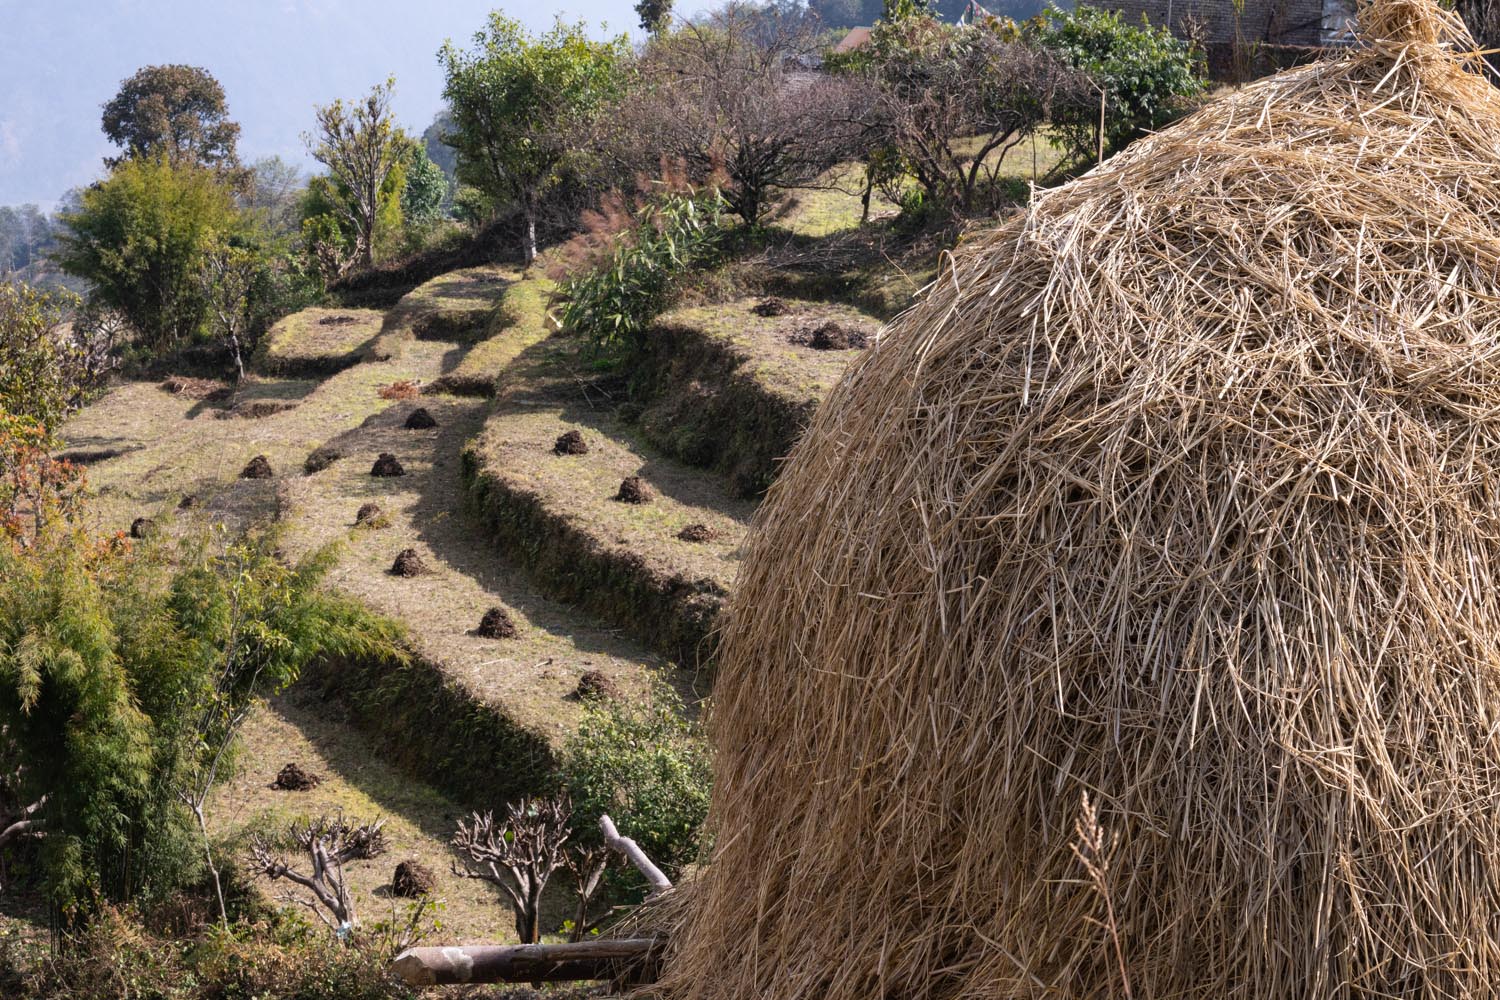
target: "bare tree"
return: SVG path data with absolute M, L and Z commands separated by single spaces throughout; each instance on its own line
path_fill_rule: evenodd
M 896 157 L 880 165 L 888 172 L 893 165 L 912 175 L 932 201 L 969 213 L 987 206 L 983 203 L 999 176 L 1006 155 L 1043 125 L 1058 96 L 1073 98 L 1088 92 L 1087 78 L 1041 47 L 1007 37 L 998 21 L 984 20 L 964 29 L 922 16 L 881 26 L 866 74 L 870 97 L 867 120 L 879 141 L 875 147 Z
M 460 821 L 452 843 L 465 857 L 464 867 L 453 864 L 454 875 L 491 881 L 506 893 L 515 914 L 517 932 L 522 944 L 540 941 L 540 902 L 543 891 L 555 872 L 567 864 L 566 844 L 570 836 L 571 807 L 565 796 L 542 799 L 524 798 L 507 806 L 498 826 L 492 812 L 474 813 L 469 822 Z
M 205 251 L 199 274 L 199 281 L 207 308 L 209 322 L 215 334 L 229 349 L 236 367 L 236 382 L 243 382 L 245 375 L 244 357 L 252 346 L 247 343 L 247 335 L 250 328 L 249 301 L 260 270 L 260 263 L 252 252 L 221 242 Z
M 375 857 L 386 850 L 382 820 L 361 824 L 348 824 L 341 815 L 331 819 L 325 816 L 304 824 L 293 824 L 288 831 L 289 839 L 300 848 L 308 863 L 307 871 L 297 868 L 283 858 L 264 837 L 257 835 L 251 838 L 249 862 L 255 872 L 273 881 L 284 879 L 305 890 L 306 895 L 288 890 L 277 897 L 306 907 L 343 939 L 358 923 L 343 865 L 352 860 Z
M 316 108 L 317 131 L 303 137 L 312 156 L 325 165 L 345 195 L 343 210 L 356 235 L 355 257 L 364 268 L 373 265 L 374 235 L 382 186 L 404 153 L 405 137 L 395 122 L 391 106 L 395 82 L 392 77 L 382 85 L 376 85 L 364 99 L 346 104 L 341 100 Z
M 811 186 L 830 168 L 861 153 L 867 130 L 860 111 L 863 99 L 856 81 L 831 77 L 810 68 L 821 42 L 808 18 L 731 6 L 651 43 L 635 68 L 635 84 L 615 113 L 606 119 L 614 134 L 603 144 L 620 156 L 620 174 L 652 170 L 662 157 L 687 163 L 697 182 L 721 174 L 723 194 L 731 211 L 751 224 L 759 222 L 779 192 Z
M 591 916 L 592 903 L 601 888 L 603 878 L 612 856 L 607 845 L 576 846 L 565 854 L 565 865 L 573 877 L 576 907 L 570 939 L 575 942 L 583 940 L 591 930 L 603 920 L 607 913 Z

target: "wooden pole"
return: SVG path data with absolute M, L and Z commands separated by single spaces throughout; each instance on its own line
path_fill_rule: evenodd
M 390 970 L 410 987 L 461 984 L 520 983 L 654 978 L 654 968 L 664 941 L 658 938 L 602 939 L 574 943 L 503 946 L 420 947 L 404 950 L 393 962 Z
M 647 896 L 654 896 L 671 889 L 673 884 L 649 858 L 633 839 L 620 835 L 609 815 L 605 814 L 599 818 L 599 824 L 606 846 L 624 855 L 646 879 L 651 888 Z

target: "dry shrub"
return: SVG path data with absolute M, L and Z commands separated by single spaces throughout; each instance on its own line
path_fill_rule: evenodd
M 814 420 L 760 513 L 722 633 L 714 715 L 713 851 L 673 939 L 661 991 L 690 1000 L 831 1000 L 1126 996 L 1149 998 L 1492 997 L 1500 970 L 1500 673 L 1500 93 L 1454 54 L 1474 46 L 1433 0 L 1374 0 L 1361 10 L 1366 46 L 1240 90 L 1036 202 L 1021 219 L 965 241 L 926 298 L 853 366 Z M 1094 838 L 1078 846 L 1079 804 L 1087 791 Z
M 398 381 L 379 387 L 378 394 L 380 398 L 388 400 L 409 400 L 417 398 L 421 393 L 419 381 L 407 379 Z

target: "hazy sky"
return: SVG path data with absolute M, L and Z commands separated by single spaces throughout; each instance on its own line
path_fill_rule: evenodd
M 98 179 L 110 147 L 100 131 L 101 106 L 139 66 L 182 62 L 207 68 L 224 86 L 231 116 L 243 126 L 239 149 L 245 162 L 274 153 L 308 166 L 299 135 L 311 126 L 313 105 L 339 97 L 357 97 L 392 73 L 397 79 L 396 109 L 403 125 L 419 133 L 440 107 L 441 75 L 434 55 L 447 37 L 465 44 L 497 4 L 483 0 L 11 0 L 0 0 L 0 204 L 52 203 L 68 189 Z M 548 27 L 557 13 L 596 25 L 605 20 L 614 33 L 634 27 L 633 0 L 549 0 L 525 5 L 513 2 L 502 10 L 536 30 Z

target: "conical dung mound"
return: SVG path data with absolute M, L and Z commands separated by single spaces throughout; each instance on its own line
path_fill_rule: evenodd
M 949 1000 L 955 998 L 1494 997 L 1500 974 L 1500 93 L 1479 77 L 1463 27 L 1428 0 L 1385 0 L 1365 8 L 1365 44 L 1347 55 L 1247 87 L 1037 201 L 1023 218 L 963 245 L 923 301 L 855 365 L 823 407 L 761 511 L 723 633 L 715 713 L 714 851 L 683 907 L 659 990 L 683 1000 Z

